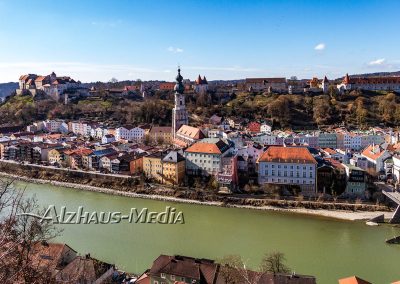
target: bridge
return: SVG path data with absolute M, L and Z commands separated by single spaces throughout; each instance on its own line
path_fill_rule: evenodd
M 399 224 L 400 222 L 400 192 L 393 190 L 395 189 L 388 186 L 386 186 L 383 190 L 382 188 L 382 193 L 398 205 L 392 217 L 389 222 L 390 223 L 395 224 Z

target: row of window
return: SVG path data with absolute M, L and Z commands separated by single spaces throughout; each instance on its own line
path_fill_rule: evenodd
M 280 183 L 285 183 L 296 184 L 300 184 L 300 180 L 296 180 L 295 182 L 292 178 L 290 181 L 287 179 L 277 179 L 271 178 L 273 179 L 267 179 L 267 182 L 270 182 L 275 183 L 273 182 Z M 303 180 L 302 183 L 303 184 L 307 184 L 307 181 Z M 314 181 L 310 180 L 312 181 L 309 181 L 309 184 L 314 184 Z
M 283 167 L 284 169 L 289 168 L 289 166 L 285 165 Z M 294 167 L 295 166 L 291 165 L 290 164 L 290 169 L 294 169 Z M 301 167 L 304 169 L 302 170 L 306 170 L 308 168 L 305 166 Z M 269 164 L 266 164 L 265 167 L 266 168 L 268 169 L 269 168 Z M 311 166 L 310 165 L 309 170 L 313 170 L 313 166 Z M 273 164 L 272 163 L 271 168 L 275 168 L 275 165 Z M 298 165 L 297 164 L 296 169 L 300 169 L 300 166 Z M 277 165 L 277 168 L 281 168 L 282 166 L 281 165 Z
M 283 176 L 286 177 L 288 176 L 288 172 L 286 170 L 284 173 L 283 171 Z M 306 172 L 303 172 L 302 177 L 304 178 L 308 177 L 307 176 Z M 313 178 L 313 172 L 309 172 L 309 178 Z M 270 175 L 275 176 L 275 171 L 273 170 L 271 170 L 271 174 Z M 281 171 L 278 171 L 277 174 L 277 176 L 282 176 L 282 175 Z M 300 177 L 300 173 L 298 172 L 296 172 L 296 177 L 298 178 Z M 289 174 L 290 177 L 293 177 L 295 173 L 291 172 Z M 268 171 L 265 171 L 265 175 L 269 175 L 269 173 Z

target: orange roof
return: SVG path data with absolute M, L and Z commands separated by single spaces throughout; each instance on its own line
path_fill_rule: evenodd
M 334 150 L 330 148 L 327 148 L 323 149 L 323 151 L 329 154 L 336 154 L 338 153 Z
M 221 140 L 220 139 L 217 143 L 199 142 L 196 143 L 191 146 L 187 149 L 186 148 L 186 152 L 197 153 L 219 154 L 223 153 L 228 148 L 226 144 Z
M 291 147 L 271 146 L 259 157 L 259 162 L 269 162 L 292 163 L 301 163 L 316 164 L 316 161 L 307 148 L 301 147 Z
M 339 280 L 339 284 L 371 284 L 371 283 L 367 281 L 357 277 L 358 276 L 351 276 L 351 277 L 340 279 Z
M 384 152 L 385 154 L 385 150 L 380 147 L 380 145 L 371 145 L 369 146 L 363 150 L 362 155 L 373 160 L 377 160 Z

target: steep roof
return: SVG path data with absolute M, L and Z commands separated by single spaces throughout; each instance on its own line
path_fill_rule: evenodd
M 201 139 L 205 138 L 205 136 L 202 131 L 198 128 L 187 125 L 182 125 L 177 132 L 177 134 L 179 134 L 183 136 L 189 137 L 193 139 Z
M 314 164 L 318 163 L 316 161 L 307 148 L 301 147 L 291 147 L 271 146 L 259 157 L 259 162 L 269 162 L 292 163 L 297 163 Z

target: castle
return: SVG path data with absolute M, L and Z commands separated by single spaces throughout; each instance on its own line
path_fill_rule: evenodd
M 26 90 L 30 91 L 34 97 L 39 89 L 44 92 L 49 96 L 56 100 L 59 100 L 61 95 L 68 89 L 75 89 L 80 86 L 80 82 L 76 81 L 69 77 L 64 76 L 59 78 L 53 71 L 50 75 L 44 76 L 33 74 L 29 74 L 20 76 L 19 81 L 19 89 L 16 90 L 17 95 L 21 94 Z

